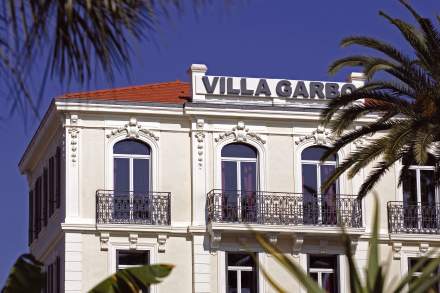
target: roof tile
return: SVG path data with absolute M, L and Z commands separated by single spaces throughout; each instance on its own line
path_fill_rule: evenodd
M 77 99 L 92 100 L 125 101 L 148 102 L 165 103 L 182 104 L 189 100 L 191 93 L 191 88 L 190 83 L 178 81 L 147 84 L 138 86 L 133 86 L 116 88 L 103 90 L 69 93 L 58 98 L 60 99 Z

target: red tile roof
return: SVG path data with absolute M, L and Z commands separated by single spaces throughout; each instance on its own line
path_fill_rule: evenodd
M 69 93 L 58 98 L 63 99 L 73 99 L 96 100 L 119 101 L 151 102 L 156 103 L 163 103 L 184 104 L 191 96 L 190 90 L 191 88 L 190 83 L 184 82 L 178 80 L 173 82 L 165 82 L 148 84 L 137 86 L 122 87 L 105 90 L 100 90 L 83 92 Z

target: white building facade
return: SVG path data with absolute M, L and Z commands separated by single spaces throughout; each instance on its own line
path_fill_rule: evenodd
M 350 180 L 343 176 L 331 188 L 321 193 L 320 185 L 345 156 L 371 138 L 359 140 L 325 162 L 320 162 L 320 156 L 334 141 L 333 133 L 319 124 L 319 116 L 328 99 L 363 85 L 363 75 L 354 73 L 346 83 L 215 76 L 207 75 L 206 65 L 194 64 L 189 69 L 190 83 L 174 82 L 64 95 L 54 100 L 25 152 L 19 165 L 29 184 L 29 246 L 32 253 L 45 264 L 47 272 L 47 292 L 86 292 L 117 269 L 149 263 L 169 263 L 175 265 L 173 272 L 160 284 L 151 287 L 150 292 L 237 293 L 275 292 L 260 272 L 262 266 L 291 293 L 306 291 L 256 243 L 254 233 L 260 233 L 299 264 L 329 292 L 348 292 L 348 266 L 338 226 L 344 225 L 350 237 L 356 260 L 361 269 L 366 263 L 373 204 L 372 194 L 359 201 L 356 196 L 369 168 Z M 390 273 L 397 278 L 404 275 L 416 260 L 439 246 L 440 220 L 439 195 L 433 184 L 433 166 L 412 166 L 413 175 L 398 188 L 399 165 L 392 168 L 376 187 L 380 203 L 380 250 L 384 261 L 390 260 Z

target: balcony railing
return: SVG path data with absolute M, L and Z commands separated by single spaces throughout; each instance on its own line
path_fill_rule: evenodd
M 208 221 L 218 223 L 249 223 L 273 225 L 308 225 L 331 226 L 343 226 L 351 228 L 358 228 L 362 227 L 362 207 L 361 202 L 356 196 L 350 195 L 332 195 L 268 192 L 260 192 L 212 190 L 207 195 L 207 205 Z
M 158 225 L 170 225 L 170 213 L 171 209 L 170 202 L 171 194 L 167 192 L 154 192 L 144 193 L 122 192 L 116 192 L 112 190 L 98 190 L 96 193 L 96 218 L 97 224 L 135 224 Z
M 425 205 L 414 203 L 410 203 L 393 201 L 387 203 L 388 219 L 388 227 L 390 233 L 408 233 L 431 234 L 440 234 L 440 204 Z

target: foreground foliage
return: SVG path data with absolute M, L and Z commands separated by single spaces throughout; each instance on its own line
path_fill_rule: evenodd
M 147 292 L 149 285 L 159 283 L 170 274 L 174 266 L 166 264 L 158 264 L 154 265 L 148 265 L 121 270 L 110 276 L 97 285 L 88 292 L 95 293 L 132 293 Z M 17 260 L 11 270 L 5 285 L 1 292 L 4 293 L 40 293 L 44 290 L 46 283 L 45 284 L 46 275 L 44 271 L 44 266 L 41 262 L 37 261 L 33 255 L 29 254 L 23 254 Z
M 356 263 L 351 247 L 351 241 L 342 227 L 345 248 L 345 253 L 348 259 L 349 269 L 350 292 L 355 293 L 389 293 L 410 292 L 415 293 L 430 292 L 431 287 L 440 281 L 440 274 L 435 274 L 440 264 L 440 258 L 433 258 L 427 259 L 434 253 L 428 254 L 426 258 L 420 260 L 408 273 L 399 280 L 392 280 L 388 270 L 389 266 L 389 262 L 381 263 L 379 249 L 379 207 L 376 195 L 373 219 L 371 239 L 369 243 L 368 258 L 368 262 L 363 274 L 363 278 L 358 270 L 359 266 Z M 311 293 L 326 293 L 302 268 L 299 264 L 281 252 L 277 247 L 273 245 L 262 235 L 256 234 L 257 240 L 267 253 L 270 253 L 292 277 L 299 281 L 302 286 Z M 284 289 L 281 284 L 277 283 L 263 267 L 263 273 L 269 282 L 278 292 L 287 293 L 288 291 Z M 423 267 L 421 275 L 414 281 L 410 282 L 414 272 L 419 271 Z
M 383 11 L 379 14 L 398 30 L 411 49 L 408 54 L 388 42 L 365 36 L 354 36 L 343 39 L 341 43 L 343 47 L 356 45 L 373 50 L 373 55 L 355 55 L 337 60 L 330 66 L 329 73 L 334 73 L 345 67 L 361 67 L 369 81 L 364 87 L 330 101 L 327 108 L 322 113 L 322 123 L 330 127 L 339 138 L 331 149 L 324 155 L 323 160 L 347 145 L 364 138 L 365 143 L 350 154 L 337 168 L 333 174 L 321 188 L 325 191 L 343 172 L 348 172 L 348 177 L 352 178 L 368 165 L 374 162 L 373 168 L 358 193 L 361 197 L 367 194 L 387 171 L 397 162 L 404 158 L 399 184 L 404 180 L 410 164 L 426 165 L 432 153 L 434 161 L 438 163 L 440 155 L 440 87 L 440 33 L 433 21 L 420 15 L 404 0 L 400 2 L 414 18 L 416 25 L 390 16 Z M 352 124 L 359 119 L 364 119 L 369 122 L 355 129 Z M 439 174 L 435 171 L 435 183 L 439 184 Z M 376 132 L 380 134 L 378 138 L 371 138 Z

